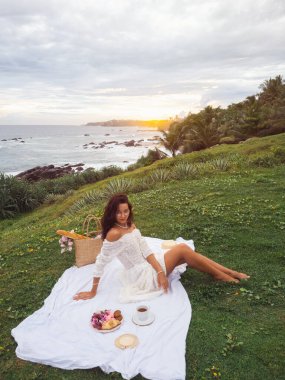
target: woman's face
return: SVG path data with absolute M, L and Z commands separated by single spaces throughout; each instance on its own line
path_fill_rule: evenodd
M 121 205 L 120 203 L 117 209 L 116 216 L 116 222 L 120 224 L 125 225 L 127 222 L 130 212 L 129 207 L 127 203 L 122 203 Z

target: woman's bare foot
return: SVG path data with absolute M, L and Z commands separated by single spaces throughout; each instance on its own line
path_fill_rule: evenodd
M 214 276 L 215 279 L 219 281 L 228 282 L 239 283 L 239 280 L 238 279 L 231 276 L 225 273 L 221 272 L 222 273 L 215 275 L 217 276 Z
M 231 276 L 239 280 L 245 279 L 249 279 L 250 277 L 249 275 L 239 272 L 235 271 L 231 271 L 230 276 Z

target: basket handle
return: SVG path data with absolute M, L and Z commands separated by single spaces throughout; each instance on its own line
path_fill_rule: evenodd
M 87 215 L 83 223 L 82 229 L 82 233 L 84 234 L 86 228 L 86 236 L 90 236 L 93 233 L 97 234 L 101 232 L 102 227 L 101 226 L 101 219 L 100 217 L 96 217 L 95 215 L 90 214 L 88 215 Z M 96 225 L 96 230 L 94 231 L 89 232 L 89 229 L 91 221 L 95 221 Z

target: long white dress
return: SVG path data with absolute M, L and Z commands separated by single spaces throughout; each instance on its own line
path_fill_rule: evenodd
M 157 273 L 148 262 L 146 258 L 153 253 L 140 233 L 139 229 L 135 228 L 133 231 L 125 234 L 119 239 L 117 241 L 111 242 L 105 239 L 101 250 L 96 260 L 94 273 L 94 277 L 100 277 L 103 275 L 105 266 L 116 257 L 122 264 L 124 269 L 120 274 L 120 278 L 122 286 L 120 290 L 119 301 L 123 303 L 133 302 L 151 299 L 162 294 L 164 290 L 159 287 L 157 279 Z M 161 256 L 155 255 L 163 270 L 166 274 L 164 255 Z

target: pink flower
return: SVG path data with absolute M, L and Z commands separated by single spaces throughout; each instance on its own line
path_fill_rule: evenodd
M 72 250 L 73 244 L 73 240 L 65 236 L 61 236 L 61 238 L 59 240 L 59 244 L 61 249 L 61 253 L 65 253 L 63 252 L 67 251 L 71 252 Z

